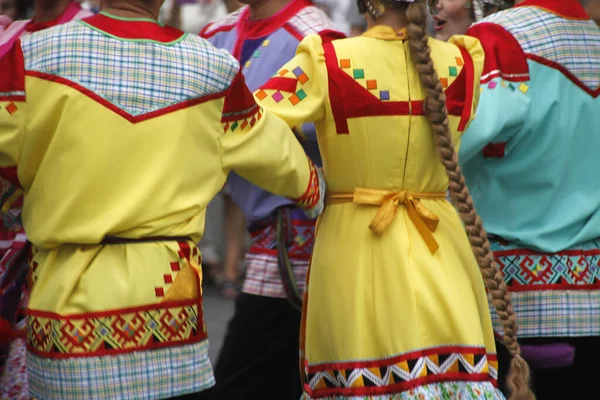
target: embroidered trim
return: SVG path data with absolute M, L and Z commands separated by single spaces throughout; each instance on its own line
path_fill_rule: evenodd
M 241 129 L 238 131 L 248 131 L 253 128 L 256 123 L 262 118 L 263 113 L 263 109 L 257 105 L 255 105 L 250 109 L 238 112 L 231 113 L 227 114 L 223 114 L 223 129 L 225 134 L 231 132 L 237 132 L 239 127 Z
M 310 176 L 308 186 L 304 194 L 300 197 L 294 200 L 298 205 L 300 207 L 304 209 L 310 209 L 316 206 L 320 199 L 320 187 L 319 176 L 315 164 L 307 157 L 309 163 L 310 169 Z
M 66 358 L 111 355 L 166 347 L 198 342 L 207 338 L 206 329 L 203 322 L 202 313 L 198 306 L 198 299 L 180 302 L 161 303 L 148 306 L 105 312 L 100 312 L 63 316 L 53 313 L 28 309 L 27 321 L 28 341 L 28 349 L 35 354 L 48 358 Z
M 316 397 L 337 395 L 350 396 L 364 396 L 388 393 L 393 393 L 429 383 L 447 381 L 491 381 L 495 386 L 498 374 L 497 358 L 495 354 L 487 354 L 484 348 L 456 347 L 433 348 L 409 353 L 384 360 L 379 360 L 311 365 L 305 364 L 305 391 L 312 396 Z
M 585 250 L 566 251 L 553 254 L 547 254 L 524 250 L 508 250 L 506 251 L 495 251 L 494 255 L 510 291 L 553 290 L 600 290 L 600 250 Z

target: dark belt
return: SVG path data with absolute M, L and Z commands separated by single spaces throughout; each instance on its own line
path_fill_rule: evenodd
M 112 236 L 105 236 L 100 244 L 106 245 L 123 244 L 137 243 L 160 242 L 184 242 L 191 241 L 191 238 L 188 236 L 152 236 L 140 238 L 127 238 Z
M 277 240 L 278 267 L 287 299 L 293 307 L 300 311 L 302 310 L 302 299 L 288 254 L 287 248 L 293 244 L 294 238 L 291 214 L 293 210 L 287 207 L 278 208 L 276 216 Z

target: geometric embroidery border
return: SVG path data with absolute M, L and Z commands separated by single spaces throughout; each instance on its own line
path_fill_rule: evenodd
M 208 336 L 201 316 L 198 312 L 198 303 L 201 302 L 197 299 L 181 302 L 161 303 L 147 306 L 114 311 L 63 316 L 56 314 L 32 310 L 28 310 L 27 327 L 28 349 L 38 355 L 53 358 L 102 356 L 171 346 L 202 341 Z
M 471 348 L 450 347 L 430 349 L 406 354 L 386 360 L 325 364 L 311 366 L 305 365 L 305 390 L 312 396 L 318 397 L 330 395 L 361 396 L 380 394 L 399 390 L 403 390 L 423 384 L 450 380 L 455 381 L 489 381 L 496 386 L 498 365 L 496 354 L 485 354 L 485 348 Z
M 581 290 L 600 289 L 600 250 L 594 250 L 587 251 L 581 250 L 572 250 L 551 254 L 538 253 L 525 250 L 508 250 L 506 251 L 495 251 L 494 255 L 497 262 L 511 291 L 564 289 L 562 290 Z

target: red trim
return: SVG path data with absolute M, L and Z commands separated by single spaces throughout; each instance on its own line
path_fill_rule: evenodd
M 336 100 L 331 102 L 332 111 L 338 134 L 349 134 L 348 119 L 372 116 L 400 116 L 405 115 L 420 116 L 424 115 L 423 101 L 382 101 L 364 88 L 338 66 L 338 60 L 333 43 L 327 43 L 323 45 L 325 56 L 325 60 L 328 72 L 329 82 L 329 99 L 345 99 L 344 103 Z M 465 127 L 470 117 L 471 107 L 465 113 L 465 96 L 469 91 L 467 79 L 469 72 L 467 66 L 469 58 L 460 74 L 447 91 L 448 98 L 447 107 L 449 115 L 460 116 L 466 118 Z M 472 103 L 473 81 L 473 67 L 471 59 L 471 79 L 470 98 Z
M 504 257 L 527 256 L 533 256 L 572 257 L 576 256 L 583 257 L 597 256 L 600 255 L 600 249 L 588 250 L 568 250 L 555 253 L 542 253 L 537 251 L 522 249 L 516 250 L 504 250 L 494 251 L 494 256 L 498 263 L 502 269 L 504 264 L 499 261 Z M 571 284 L 567 283 L 547 284 L 535 284 L 523 285 L 513 281 L 508 287 L 509 291 L 514 292 L 537 291 L 552 291 L 556 290 L 560 291 L 573 290 L 581 291 L 598 290 L 600 287 L 600 281 L 592 284 Z
M 309 0 L 292 0 L 278 13 L 271 17 L 260 20 L 250 20 L 250 7 L 246 7 L 242 12 L 235 26 L 237 30 L 237 39 L 232 52 L 233 56 L 239 61 L 241 58 L 243 45 L 245 40 L 262 38 L 267 36 L 286 25 L 286 23 L 303 9 L 313 5 Z M 288 31 L 296 37 L 297 31 L 293 30 L 292 32 Z M 303 39 L 305 35 L 300 35 L 299 40 Z
M 295 27 L 288 23 L 286 23 L 283 27 L 283 29 L 287 31 L 289 33 L 295 38 L 299 41 L 303 40 L 305 36 L 302 32 L 296 29 Z
M 473 101 L 474 81 L 474 66 L 472 58 L 466 49 L 459 47 L 464 64 L 463 69 L 460 75 L 465 77 L 466 81 L 464 83 L 465 91 L 465 95 L 463 99 L 464 103 L 463 105 L 461 119 L 458 127 L 458 131 L 464 131 L 469 123 L 471 117 Z M 452 114 L 449 109 L 447 113 Z M 457 83 L 456 81 L 451 86 Z
M 517 7 L 523 7 L 530 6 L 539 8 L 566 19 L 577 20 L 589 20 L 590 18 L 579 0 L 526 0 L 521 3 L 514 6 Z
M 327 363 L 307 367 L 307 372 L 312 375 L 313 373 L 331 370 L 352 369 L 361 368 L 373 368 L 385 366 L 388 366 L 412 359 L 416 359 L 432 355 L 449 354 L 477 354 L 481 355 L 486 354 L 486 348 L 480 347 L 444 346 L 446 347 L 436 347 L 407 353 L 383 360 L 377 360 L 353 362 Z
M 493 251 L 495 258 L 511 256 L 521 256 L 534 255 L 538 256 L 540 255 L 561 257 L 562 256 L 583 256 L 581 257 L 600 255 L 600 249 L 588 250 L 567 250 L 554 253 L 544 253 L 537 251 L 522 249 L 516 250 L 505 250 Z
M 591 96 L 597 98 L 600 94 L 600 86 L 595 89 L 591 89 L 580 80 L 565 67 L 557 63 L 542 57 L 532 54 L 528 53 L 526 57 L 531 60 L 544 65 L 553 69 L 557 70 L 563 74 L 567 78 L 572 81 L 572 82 Z
M 481 79 L 481 84 L 484 84 L 497 77 L 501 77 L 505 80 L 513 82 L 522 82 L 530 80 L 529 71 L 526 57 L 520 45 L 513 35 L 501 26 L 494 23 L 483 22 L 483 23 L 476 24 L 469 29 L 466 34 L 475 37 L 480 40 L 485 53 L 484 67 Z
M 135 352 L 161 349 L 165 348 L 197 343 L 207 339 L 207 334 L 200 329 L 197 336 L 194 336 L 184 340 L 170 342 L 154 343 L 151 342 L 144 346 L 127 349 L 105 350 L 100 350 L 92 352 L 80 353 L 50 353 L 41 351 L 33 347 L 28 342 L 27 346 L 27 350 L 39 356 L 50 359 L 61 359 L 84 358 L 99 356 L 117 355 Z
M 342 99 L 341 93 L 343 92 L 343 83 L 340 78 L 341 76 L 338 65 L 338 61 L 334 46 L 331 42 L 323 44 L 324 53 L 326 65 L 329 75 L 328 86 L 330 99 Z M 349 129 L 347 119 L 345 115 L 345 111 L 344 102 L 340 101 L 331 101 L 331 107 L 337 132 L 339 134 L 349 134 Z
M 235 22 L 230 25 L 226 25 L 219 27 L 208 33 L 207 33 L 210 28 L 215 24 L 213 23 L 209 24 L 200 31 L 199 36 L 208 39 L 221 32 L 228 32 L 232 30 L 236 27 L 236 22 Z
M 506 141 L 501 143 L 491 143 L 484 147 L 482 151 L 484 157 L 487 158 L 501 158 L 505 156 Z
M 262 86 L 261 89 L 279 90 L 290 93 L 295 93 L 298 81 L 297 79 L 281 77 L 273 77 Z
M 458 372 L 460 373 L 455 373 L 435 374 L 405 382 L 396 383 L 382 387 L 336 388 L 329 388 L 312 390 L 308 384 L 303 385 L 311 397 L 318 398 L 330 396 L 337 396 L 341 395 L 350 397 L 376 395 L 382 395 L 404 391 L 423 385 L 441 382 L 451 382 L 455 381 L 470 382 L 490 382 L 497 387 L 497 381 L 492 379 L 488 373 L 474 374 Z
M 267 255 L 275 257 L 279 256 L 277 250 L 272 250 L 257 246 L 251 246 L 248 251 L 249 254 L 262 255 Z M 311 255 L 303 254 L 296 254 L 290 253 L 289 255 L 295 259 L 293 260 L 307 261 L 311 259 Z
M 586 284 L 582 285 L 572 284 L 539 284 L 529 285 L 511 284 L 507 286 L 510 292 L 518 292 L 541 291 L 590 291 L 592 290 L 597 291 L 600 287 L 600 281 L 596 284 Z
M 27 316 L 54 319 L 68 322 L 75 320 L 99 318 L 131 313 L 138 313 L 146 311 L 158 310 L 183 307 L 196 306 L 198 317 L 198 323 L 196 328 L 196 332 L 193 336 L 186 339 L 167 342 L 150 342 L 145 345 L 141 346 L 124 349 L 102 349 L 97 351 L 65 353 L 42 351 L 34 347 L 29 342 L 27 345 L 28 350 L 35 354 L 46 358 L 55 359 L 59 359 L 114 355 L 124 354 L 144 350 L 152 350 L 200 342 L 206 339 L 207 335 L 203 329 L 204 325 L 202 305 L 202 297 L 200 296 L 196 299 L 181 301 L 167 302 L 150 305 L 107 311 L 76 314 L 65 316 L 50 312 L 28 309 Z
M 343 33 L 338 31 L 326 29 L 327 30 L 323 30 L 318 33 L 321 38 L 323 44 L 324 43 L 328 43 L 332 41 L 346 38 L 346 35 Z
M 147 39 L 157 41 L 163 43 L 167 43 L 175 41 L 181 38 L 185 33 L 169 26 L 160 26 L 158 23 L 145 21 L 122 21 L 103 14 L 97 14 L 83 20 L 82 21 L 106 33 L 125 39 Z
M 312 5 L 311 1 L 307 0 L 292 0 L 282 9 L 276 14 L 268 18 L 257 20 L 250 20 L 250 7 L 246 7 L 241 14 L 237 24 L 238 28 L 238 37 L 242 38 L 242 40 L 251 39 L 262 38 L 271 34 L 282 27 L 287 24 L 289 20 L 298 14 L 303 9 Z
M 320 177 L 317 171 L 317 168 L 312 160 L 307 156 L 307 160 L 309 164 L 309 169 L 310 173 L 306 191 L 298 198 L 293 201 L 304 208 L 311 208 L 315 206 L 318 202 L 321 196 L 320 189 Z
M 240 71 L 236 76 L 226 94 L 223 109 L 221 122 L 228 122 L 237 121 L 248 117 L 256 113 L 260 109 L 253 95 L 246 85 L 244 76 Z
M 57 313 L 39 310 L 35 310 L 30 308 L 27 309 L 27 314 L 32 316 L 46 318 L 66 320 L 89 319 L 106 317 L 117 314 L 125 314 L 169 308 L 192 306 L 197 305 L 197 299 L 192 299 L 190 300 L 164 302 L 143 306 L 131 307 L 115 310 L 104 311 L 65 315 L 61 315 Z
M 25 84 L 24 61 L 20 41 L 17 41 L 13 46 L 0 60 L 0 93 L 19 92 L 25 92 Z M 20 101 L 22 102 L 26 100 L 25 95 L 7 95 L 5 96 L 0 96 L 0 101 Z
M 89 89 L 67 79 L 46 73 L 35 71 L 26 71 L 26 75 L 49 81 L 58 83 L 72 88 L 76 90 L 132 123 L 138 123 L 197 105 L 209 101 L 224 97 L 227 92 L 222 92 L 209 95 L 195 99 L 185 101 L 145 114 L 133 116 L 112 103 L 106 100 Z
M 323 30 L 317 33 L 321 38 L 323 43 L 328 43 L 334 40 L 342 39 L 346 38 L 346 35 L 340 32 L 333 30 Z M 306 34 L 300 31 L 290 23 L 287 23 L 282 27 L 299 41 L 301 41 L 305 38 Z

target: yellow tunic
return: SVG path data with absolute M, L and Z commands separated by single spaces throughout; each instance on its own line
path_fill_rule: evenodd
M 145 20 L 123 20 L 102 13 L 90 19 L 30 35 L 0 64 L 0 148 L 0 166 L 18 166 L 18 177 L 26 195 L 22 214 L 25 230 L 35 249 L 31 262 L 33 286 L 28 311 L 28 335 L 30 386 L 33 396 L 45 399 L 162 399 L 199 391 L 215 383 L 207 353 L 207 334 L 202 317 L 200 255 L 195 245 L 203 235 L 206 205 L 222 187 L 230 170 L 268 190 L 292 198 L 309 207 L 319 198 L 316 170 L 285 123 L 260 108 L 246 87 L 236 59 L 200 38 Z M 147 242 L 107 244 L 107 237 L 143 239 Z
M 277 114 L 294 127 L 311 120 L 316 123 L 328 193 L 354 193 L 359 203 L 367 203 L 374 190 L 416 193 L 410 204 L 425 223 L 439 219 L 430 247 L 400 198 L 399 214 L 379 236 L 368 229 L 378 211 L 378 206 L 335 201 L 327 206 L 319 226 L 313 256 L 304 311 L 303 368 L 305 398 L 354 398 L 400 399 L 445 398 L 476 399 L 501 397 L 494 386 L 497 374 L 494 340 L 484 285 L 461 222 L 454 208 L 444 197 L 448 181 L 436 150 L 430 125 L 422 112 L 424 93 L 412 61 L 404 31 L 397 33 L 387 27 L 377 27 L 361 37 L 324 43 L 320 36 L 310 36 L 302 42 L 295 58 L 287 64 L 273 80 L 254 94 L 265 108 Z M 467 37 L 455 37 L 451 44 L 430 39 L 431 54 L 447 95 L 451 129 L 456 143 L 474 116 L 484 55 L 478 41 Z M 417 195 L 424 192 L 437 194 L 437 200 Z M 296 80 L 295 91 L 291 92 L 291 80 Z

